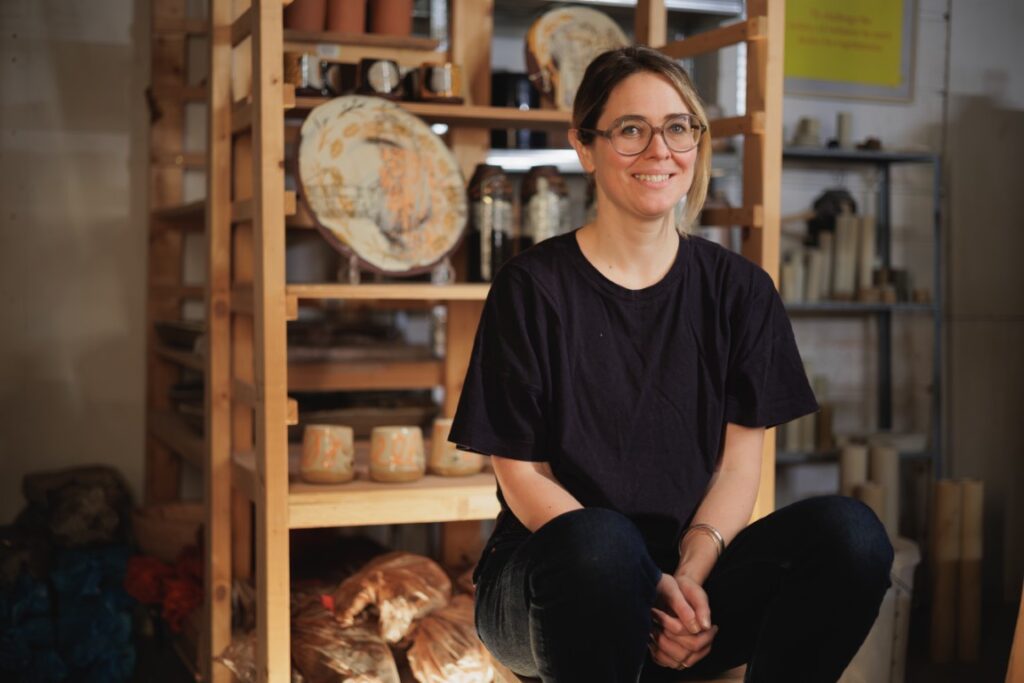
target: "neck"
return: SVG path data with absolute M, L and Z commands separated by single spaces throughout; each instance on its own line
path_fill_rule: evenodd
M 578 241 L 585 257 L 610 280 L 628 289 L 640 289 L 656 283 L 667 274 L 675 260 L 680 239 L 671 214 L 653 221 L 619 223 L 609 220 L 603 220 L 600 210 L 595 221 L 582 227 L 578 233 Z

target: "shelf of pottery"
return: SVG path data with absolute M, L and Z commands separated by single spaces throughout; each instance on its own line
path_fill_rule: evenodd
M 295 1 L 284 7 L 272 0 L 243 4 L 211 0 L 207 87 L 187 90 L 191 100 L 203 89 L 208 107 L 205 200 L 187 203 L 181 195 L 154 201 L 159 236 L 179 239 L 203 226 L 205 285 L 183 285 L 156 254 L 153 296 L 171 287 L 177 297 L 202 295 L 205 321 L 162 325 L 154 357 L 202 376 L 202 387 L 150 425 L 157 441 L 203 466 L 207 576 L 205 652 L 222 653 L 231 641 L 231 595 L 255 577 L 255 665 L 262 680 L 286 680 L 290 670 L 290 530 L 444 521 L 437 555 L 445 568 L 464 567 L 474 560 L 482 537 L 479 522 L 497 514 L 493 476 L 482 458 L 455 451 L 444 436 L 455 406 L 489 280 L 503 260 L 520 248 L 567 229 L 568 172 L 516 147 L 537 145 L 542 133 L 565 136 L 570 115 L 554 103 L 571 101 L 571 72 L 580 72 L 590 56 L 555 54 L 565 41 L 594 49 L 628 42 L 623 16 L 640 41 L 662 45 L 674 21 L 661 2 L 641 1 L 633 12 L 549 8 L 545 3 L 421 2 L 399 11 L 386 2 Z M 771 135 L 781 117 L 781 71 L 769 69 L 770 36 L 781 30 L 781 19 L 755 1 L 745 18 L 664 49 L 677 58 L 698 60 L 724 46 L 746 42 L 749 68 L 746 115 L 713 119 L 716 137 L 742 139 L 746 206 L 707 211 L 705 222 L 748 227 L 743 252 L 772 272 L 778 245 L 777 206 L 780 141 Z M 501 13 L 537 19 L 519 38 L 533 77 L 491 73 L 492 39 L 504 24 Z M 173 2 L 158 11 L 199 32 L 201 22 L 184 18 L 184 4 Z M 704 27 L 739 14 L 736 3 L 719 3 L 721 12 Z M 771 509 L 771 487 L 765 482 L 758 510 Z M 213 680 L 224 680 L 226 669 L 204 662 Z M 149 461 L 149 479 L 160 480 L 160 458 Z M 542 98 L 530 94 L 531 82 L 548 89 Z

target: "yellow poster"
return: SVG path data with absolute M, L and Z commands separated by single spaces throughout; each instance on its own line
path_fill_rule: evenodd
M 787 0 L 786 6 L 785 77 L 823 81 L 835 81 L 868 86 L 897 87 L 901 85 L 903 71 L 904 1 L 898 0 Z

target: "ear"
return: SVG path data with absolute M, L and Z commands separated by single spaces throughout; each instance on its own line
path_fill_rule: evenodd
M 567 136 L 570 144 L 576 152 L 582 167 L 586 174 L 590 174 L 594 173 L 595 166 L 593 158 L 591 146 L 583 144 L 578 138 L 576 134 L 576 129 L 569 129 Z

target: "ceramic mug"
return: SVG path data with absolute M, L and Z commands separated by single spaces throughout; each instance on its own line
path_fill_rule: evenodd
M 320 484 L 335 484 L 351 481 L 354 477 L 354 452 L 353 429 L 347 426 L 328 424 L 310 424 L 305 426 L 300 464 L 300 476 L 306 482 Z
M 418 426 L 380 426 L 373 429 L 371 437 L 371 450 L 369 471 L 371 479 L 380 482 L 409 482 L 422 478 L 425 472 L 425 458 L 422 431 Z
M 479 473 L 483 466 L 483 458 L 480 454 L 458 450 L 454 444 L 448 440 L 453 420 L 449 418 L 438 418 L 433 425 L 429 469 L 431 473 L 443 476 L 464 476 Z

